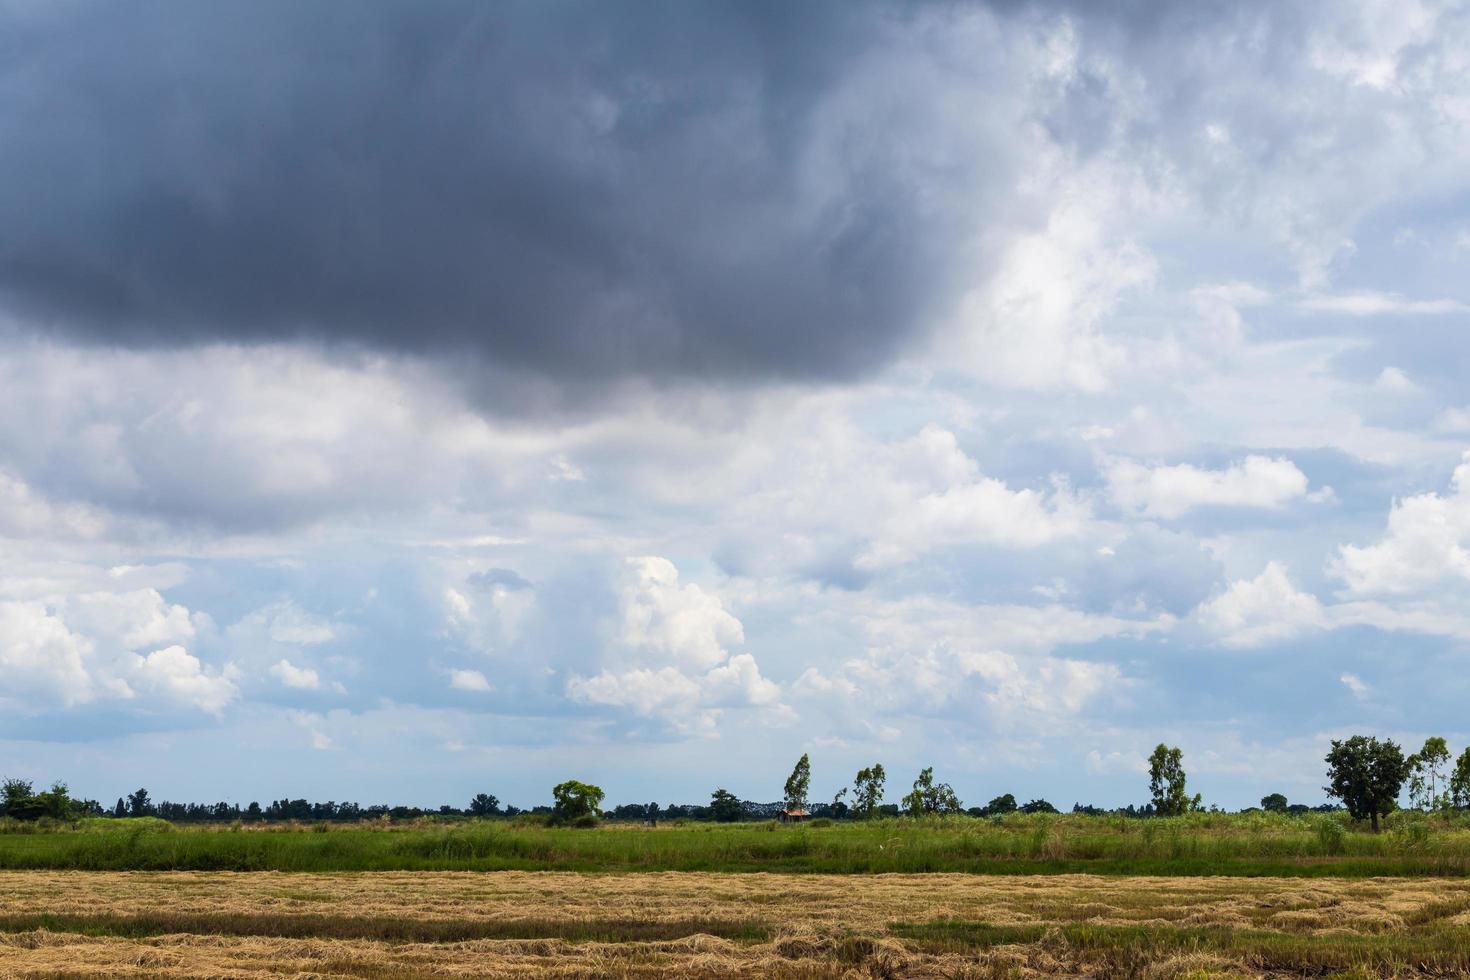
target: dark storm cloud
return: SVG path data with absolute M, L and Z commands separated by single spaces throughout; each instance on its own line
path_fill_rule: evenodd
M 0 7 L 0 298 L 15 314 L 41 328 L 129 346 L 305 338 L 417 353 L 449 354 L 567 381 L 636 375 L 843 376 L 879 364 L 921 332 L 957 274 L 959 223 L 904 166 L 881 121 L 846 118 L 826 131 L 824 153 L 813 156 L 812 134 L 825 97 L 914 14 L 910 9 L 838 4 L 233 2 L 98 4 L 68 2 Z M 1005 166 L 1001 154 L 969 165 L 965 180 Z

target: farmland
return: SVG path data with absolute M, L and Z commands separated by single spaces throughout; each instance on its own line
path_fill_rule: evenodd
M 1381 834 L 1366 833 L 1339 815 L 1202 814 L 1146 820 L 1074 815 L 890 820 L 811 826 L 756 824 L 558 829 L 512 821 L 178 827 L 154 820 L 83 821 L 65 828 L 7 825 L 0 842 L 0 938 L 0 974 L 26 976 L 288 976 L 406 978 L 435 976 L 1032 977 L 1448 976 L 1470 974 L 1470 834 L 1454 820 L 1399 812 Z
M 40 976 L 266 976 L 305 973 L 321 977 L 550 976 L 1019 977 L 1046 975 L 1169 977 L 1448 975 L 1470 971 L 1470 883 L 1455 880 L 1040 876 L 900 875 L 863 876 L 694 873 L 591 875 L 557 872 L 296 874 L 34 872 L 0 873 L 0 961 L 8 974 Z

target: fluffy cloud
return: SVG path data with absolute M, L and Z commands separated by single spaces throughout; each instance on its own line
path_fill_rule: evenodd
M 1343 545 L 1331 567 L 1353 593 L 1407 594 L 1448 582 L 1461 584 L 1470 579 L 1470 452 L 1463 462 L 1454 469 L 1449 493 L 1428 492 L 1396 500 L 1391 507 L 1385 533 L 1379 542 L 1367 546 Z
M 238 691 L 235 681 L 237 673 L 229 668 L 216 675 L 206 671 L 200 661 L 180 646 L 171 646 L 152 652 L 139 659 L 134 676 L 137 684 L 145 690 L 152 690 L 185 705 L 216 714 L 237 697 Z
M 726 610 L 720 598 L 694 583 L 681 583 L 677 567 L 657 555 L 627 559 L 620 597 L 619 639 L 622 650 L 615 663 L 594 676 L 573 675 L 567 682 L 567 694 L 576 701 L 627 708 L 641 716 L 660 717 L 681 731 L 713 734 L 722 709 L 754 707 L 780 708 L 780 688 L 762 675 L 752 654 L 730 654 L 726 646 L 744 643 L 742 623 Z
M 897 459 L 916 458 L 923 462 L 914 468 L 895 466 L 888 475 L 892 492 L 889 512 L 883 516 L 868 548 L 856 559 L 859 567 L 874 568 L 910 561 L 924 552 L 942 545 L 992 545 L 1017 548 L 1033 547 L 1080 533 L 1091 514 L 1064 484 L 1045 492 L 1028 489 L 1012 490 L 1004 482 L 979 475 L 977 464 L 960 450 L 952 432 L 928 426 L 909 445 L 898 448 Z
M 492 692 L 493 687 L 481 671 L 469 669 L 457 669 L 450 672 L 450 679 L 451 687 L 457 690 L 482 693 Z
M 0 602 L 0 695 L 15 699 L 36 693 L 55 699 L 68 706 L 91 700 L 93 696 L 93 682 L 86 663 L 94 648 L 90 641 L 73 633 L 64 622 L 41 602 Z
M 926 599 L 881 604 L 862 616 L 865 655 L 847 660 L 834 670 L 808 669 L 792 688 L 798 704 L 824 712 L 829 724 L 846 731 L 854 720 L 878 715 L 903 728 L 904 721 L 922 725 L 939 718 L 963 718 L 966 724 L 998 731 L 1054 732 L 1065 726 L 1097 700 L 1121 691 L 1130 682 L 1117 664 L 1057 656 L 1052 652 L 1061 645 L 1090 643 L 1105 637 L 1144 637 L 1173 627 L 1170 617 L 1139 620 L 1089 614 L 1059 606 L 1033 607 L 966 606 Z
M 1307 496 L 1308 479 L 1290 459 L 1252 455 L 1221 470 L 1204 469 L 1189 464 L 1146 466 L 1130 460 L 1116 460 L 1107 467 L 1107 475 L 1113 499 L 1121 507 L 1168 519 L 1177 518 L 1196 508 L 1210 506 L 1244 507 L 1277 509 L 1289 502 Z
M 54 709 L 84 710 L 88 704 L 107 703 L 149 713 L 180 709 L 218 714 L 239 696 L 239 671 L 232 663 L 213 669 L 188 650 L 213 628 L 210 618 L 168 601 L 154 584 L 173 584 L 187 573 L 171 565 L 100 568 L 54 561 L 34 564 L 13 560 L 8 575 L 0 575 L 0 699 L 11 700 L 13 712 L 21 716 Z
M 628 559 L 628 571 L 621 594 L 621 642 L 633 649 L 644 650 L 695 668 L 711 668 L 728 659 L 726 646 L 744 643 L 744 634 L 741 622 L 728 612 L 719 598 L 693 583 L 681 584 L 677 568 L 665 558 L 650 556 Z
M 316 690 L 320 688 L 321 684 L 319 675 L 315 670 L 294 665 L 288 660 L 283 658 L 269 668 L 269 673 L 287 687 L 300 690 Z
M 1223 594 L 1202 604 L 1196 612 L 1197 621 L 1208 631 L 1217 636 L 1223 645 L 1233 647 L 1255 647 L 1266 643 L 1288 639 L 1307 631 L 1324 628 L 1328 625 L 1327 615 L 1318 599 L 1313 595 L 1297 590 L 1290 581 L 1285 566 L 1273 561 L 1254 579 L 1234 581 Z

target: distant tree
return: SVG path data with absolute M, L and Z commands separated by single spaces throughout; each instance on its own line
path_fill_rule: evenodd
M 147 790 L 142 788 L 128 796 L 128 814 L 133 817 L 140 817 L 153 815 L 155 811 Z
M 713 819 L 719 822 L 735 822 L 741 820 L 744 815 L 744 811 L 740 801 L 735 795 L 722 788 L 717 788 L 712 795 L 709 807 Z
M 16 778 L 8 778 L 0 782 L 0 814 L 17 818 L 17 813 L 34 794 L 33 782 Z
M 948 783 L 935 783 L 933 779 L 933 767 L 925 767 L 915 781 L 912 791 L 904 797 L 904 807 L 907 813 L 912 816 L 956 813 L 962 811 L 962 804 Z
M 804 753 L 797 762 L 784 787 L 784 800 L 787 810 L 807 809 L 810 778 L 810 764 L 808 755 Z
M 1326 760 L 1330 784 L 1323 789 L 1331 796 L 1341 800 L 1355 820 L 1370 819 L 1373 831 L 1378 833 L 1380 816 L 1385 816 L 1393 810 L 1410 766 L 1398 745 L 1390 740 L 1379 741 L 1376 737 L 1354 736 L 1346 740 L 1333 740 Z
M 646 807 L 647 820 L 652 824 L 656 826 L 660 813 L 659 803 L 651 802 Z
M 1006 793 L 991 800 L 985 808 L 985 812 L 990 815 L 1002 815 L 1016 812 L 1019 806 L 1013 794 Z
M 1286 811 L 1289 815 L 1298 816 L 1311 812 L 1311 808 L 1304 804 L 1292 804 L 1287 807 Z
M 856 815 L 865 819 L 872 818 L 877 812 L 884 794 L 884 786 L 886 774 L 881 763 L 859 770 L 855 778 L 853 798 L 853 809 Z
M 1451 756 L 1445 739 L 1437 736 L 1428 738 L 1419 752 L 1409 757 L 1409 793 L 1411 806 L 1418 809 L 1433 809 L 1442 808 L 1448 804 L 1446 789 L 1446 768 L 1450 762 Z
M 1172 748 L 1160 743 L 1149 757 L 1150 790 L 1155 811 L 1162 816 L 1175 816 L 1201 808 L 1201 799 L 1198 793 L 1191 799 L 1186 792 L 1186 775 L 1182 765 L 1182 751 L 1177 747 Z
M 599 812 L 599 807 L 605 796 L 604 792 L 600 787 L 574 780 L 570 780 L 553 787 L 554 805 L 552 809 L 553 820 L 560 824 L 578 826 L 588 826 L 595 823 Z
M 1449 795 L 1452 806 L 1462 809 L 1470 807 L 1470 748 L 1466 748 L 1458 758 L 1449 781 Z
M 847 787 L 842 787 L 834 796 L 830 809 L 831 816 L 835 819 L 845 819 L 848 815 L 850 808 L 846 802 L 846 798 L 848 791 Z
M 1028 814 L 1044 813 L 1051 814 L 1055 814 L 1059 812 L 1057 808 L 1044 799 L 1034 799 L 1019 807 L 1020 812 Z
M 1268 812 L 1285 813 L 1288 811 L 1289 802 L 1287 797 L 1283 794 L 1279 793 L 1272 793 L 1262 798 L 1260 805 L 1262 809 Z
M 119 797 L 111 814 L 114 817 L 121 818 L 127 815 L 126 805 L 123 799 Z
M 1090 816 L 1101 816 L 1107 812 L 1101 808 L 1091 804 L 1085 805 L 1075 801 L 1072 810 L 1073 814 L 1082 814 Z
M 475 795 L 471 800 L 469 806 L 469 812 L 475 816 L 488 816 L 500 814 L 500 801 L 493 795 L 481 792 Z
M 60 820 L 73 819 L 80 815 L 83 809 L 80 803 L 70 798 L 67 784 L 57 781 L 46 792 L 36 793 L 30 780 L 9 779 L 0 784 L 0 798 L 3 802 L 3 814 L 10 818 L 23 821 L 36 820 L 44 816 Z

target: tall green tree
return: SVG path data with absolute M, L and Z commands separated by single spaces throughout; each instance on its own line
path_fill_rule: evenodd
M 810 777 L 810 764 L 808 755 L 804 753 L 797 762 L 791 774 L 786 781 L 784 788 L 784 801 L 787 810 L 804 810 L 808 808 L 808 800 Z
M 148 792 L 145 788 L 141 788 L 128 796 L 128 815 L 134 817 L 141 817 L 154 815 L 154 808 L 149 796 Z
M 962 804 L 948 783 L 934 783 L 932 767 L 925 767 L 915 781 L 911 792 L 904 797 L 904 808 L 910 816 L 956 813 L 962 809 Z
M 858 816 L 867 820 L 874 816 L 883 797 L 886 774 L 881 764 L 875 764 L 858 771 L 855 777 L 853 811 Z
M 1470 807 L 1470 747 L 1467 747 L 1458 758 L 1448 783 L 1450 802 L 1453 807 L 1460 809 Z
M 848 793 L 848 788 L 844 786 L 835 794 L 830 807 L 830 813 L 832 818 L 837 819 L 843 819 L 847 817 L 851 809 L 846 802 L 846 798 Z
M 712 795 L 710 805 L 711 816 L 718 822 L 732 822 L 739 821 L 744 815 L 744 810 L 738 798 L 723 788 L 717 788 Z
M 1201 807 L 1201 798 L 1198 793 L 1191 799 L 1186 793 L 1186 774 L 1182 766 L 1182 749 L 1160 743 L 1149 757 L 1150 790 L 1155 811 L 1162 816 L 1177 816 Z
M 1429 737 L 1419 752 L 1409 757 L 1409 792 L 1411 807 L 1430 810 L 1442 808 L 1448 804 L 1446 771 L 1452 757 L 1444 737 Z
M 1272 793 L 1262 798 L 1260 805 L 1262 809 L 1268 812 L 1284 813 L 1288 812 L 1289 803 L 1288 799 L 1284 794 L 1278 793 Z
M 557 823 L 576 826 L 586 826 L 594 824 L 600 811 L 599 807 L 605 796 L 604 792 L 600 787 L 575 780 L 569 780 L 559 784 L 553 788 L 553 820 Z
M 8 778 L 0 782 L 0 814 L 15 817 L 27 800 L 34 796 L 34 790 L 32 782 L 16 778 Z
M 1390 740 L 1379 741 L 1376 737 L 1354 736 L 1345 740 L 1333 740 L 1325 758 L 1328 768 L 1329 785 L 1323 788 L 1328 794 L 1341 800 L 1355 820 L 1370 819 L 1373 831 L 1378 833 L 1380 816 L 1385 816 L 1397 807 L 1397 799 L 1409 772 L 1409 763 L 1399 746 Z
M 1013 794 L 1007 793 L 992 799 L 985 809 L 987 815 L 1003 815 L 1016 812 L 1018 808 L 1018 804 Z
M 478 793 L 470 800 L 469 811 L 474 816 L 488 816 L 500 813 L 500 801 L 494 795 L 485 793 Z

